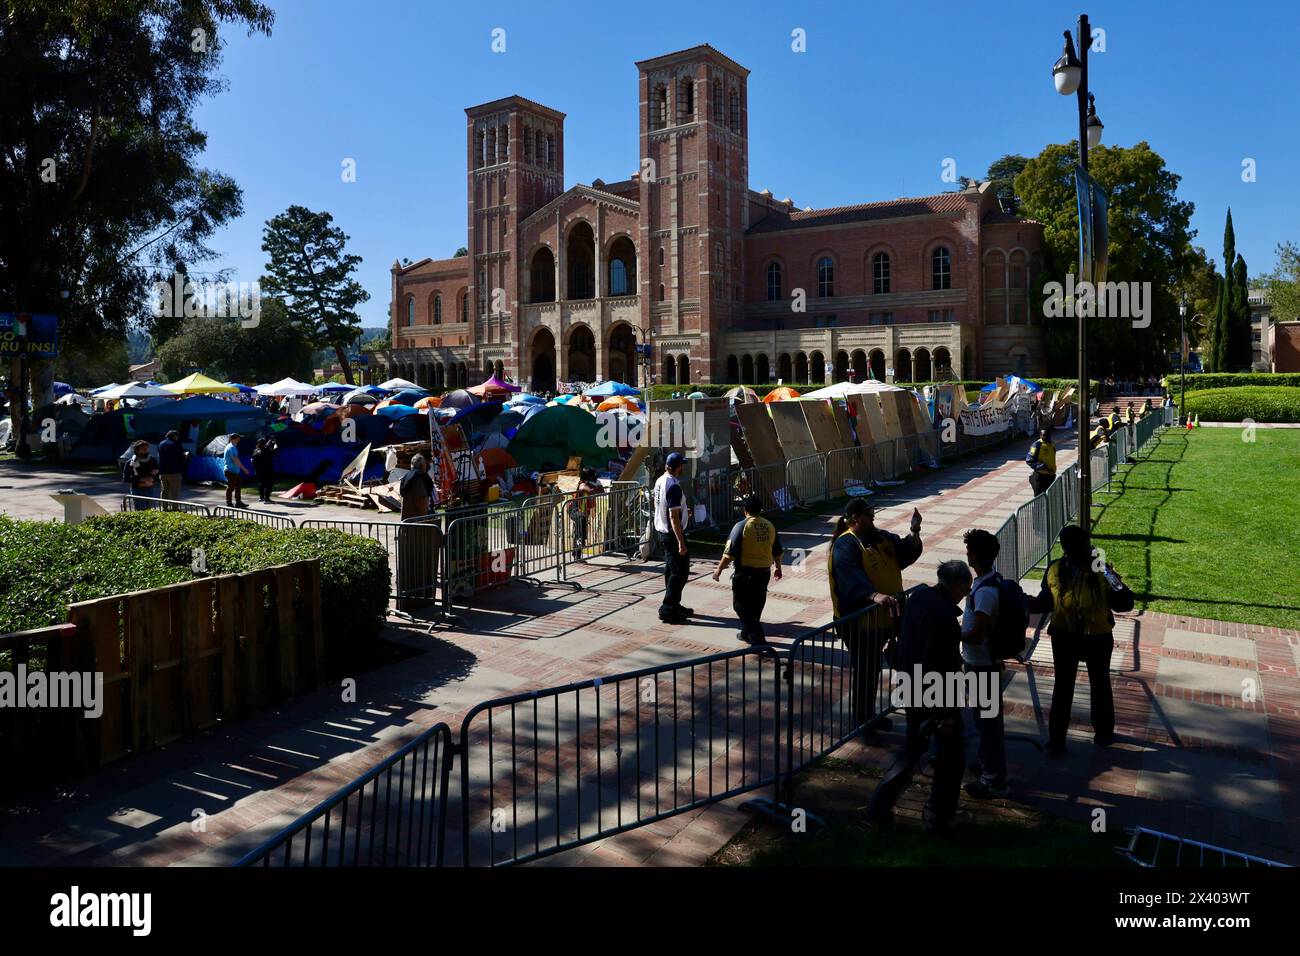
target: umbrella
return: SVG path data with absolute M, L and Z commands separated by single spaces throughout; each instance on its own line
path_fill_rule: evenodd
M 396 404 L 377 406 L 374 411 L 375 414 L 392 419 L 396 419 L 404 417 L 408 415 L 417 415 L 422 413 L 413 407 L 408 405 Z
M 196 372 L 176 382 L 163 386 L 166 391 L 177 394 L 228 393 L 234 393 L 238 391 L 236 387 L 222 383 Z
M 625 396 L 616 396 L 604 400 L 597 407 L 597 411 L 604 411 L 621 410 L 629 412 L 640 412 L 640 405 L 635 399 Z
M 705 399 L 708 397 L 703 393 L 699 391 L 695 391 L 688 395 L 687 398 L 692 400 L 701 399 Z
M 1032 392 L 1042 391 L 1041 387 L 1032 381 L 1013 375 L 1006 375 L 1003 380 L 1012 388 L 1013 394 L 1019 386 L 1023 386 Z M 995 381 L 985 386 L 980 389 L 981 392 L 989 392 L 993 391 L 998 387 Z
M 310 416 L 322 413 L 332 413 L 340 407 L 331 403 L 320 401 L 305 406 L 301 409 L 300 414 L 306 416 Z
M 747 386 L 740 385 L 732 388 L 725 393 L 725 397 L 744 404 L 753 403 L 760 403 L 761 400 L 755 391 Z
M 407 389 L 417 389 L 421 388 L 417 384 L 401 378 L 394 378 L 383 383 L 378 387 L 385 390 L 396 391 Z
M 484 449 L 480 454 L 480 459 L 486 472 L 498 472 L 518 466 L 518 461 L 505 448 L 493 447 Z
M 102 386 L 96 389 L 90 391 L 91 396 L 97 396 L 101 393 L 119 387 L 118 383 L 113 383 L 108 385 Z
M 414 407 L 418 409 L 427 409 L 440 407 L 442 403 L 442 397 L 429 395 L 419 399 L 414 403 Z
M 397 404 L 413 405 L 422 398 L 428 397 L 430 393 L 427 390 L 420 388 L 414 389 L 404 389 L 390 396 L 389 400 Z
M 232 386 L 240 393 L 256 393 L 256 388 L 235 382 L 226 382 L 225 384 Z
M 316 394 L 318 390 L 317 386 L 307 384 L 297 381 L 289 376 L 279 381 L 271 384 L 257 386 L 256 391 L 260 394 L 266 396 L 289 397 L 302 397 Z
M 66 383 L 56 381 L 52 383 L 53 394 L 56 396 L 61 396 L 73 393 L 75 391 L 72 386 Z
M 87 404 L 90 400 L 74 392 L 69 392 L 56 399 L 55 405 Z
M 787 386 L 781 386 L 774 389 L 763 398 L 763 402 L 768 403 L 790 400 L 798 400 L 801 396 L 796 390 Z
M 375 405 L 379 401 L 375 396 L 364 389 L 356 389 L 344 397 L 343 404 L 348 405 L 360 404 L 365 405 Z
M 134 382 L 126 384 L 115 386 L 105 391 L 97 391 L 92 393 L 96 398 L 105 400 L 154 397 L 175 397 L 175 393 L 166 389 L 152 386 L 142 383 Z
M 546 404 L 546 399 L 536 395 L 525 393 L 520 393 L 512 397 L 506 404 L 510 406 L 534 404 L 541 405 Z
M 450 408 L 455 409 L 469 408 L 480 404 L 480 400 L 465 389 L 458 389 L 444 395 L 440 407 L 444 409 Z
M 851 395 L 903 390 L 897 386 L 890 385 L 874 380 L 870 380 L 857 383 L 842 382 L 827 386 L 805 393 L 800 397 L 810 399 L 842 399 Z
M 318 388 L 318 392 L 323 393 L 345 393 L 353 390 L 354 386 L 341 383 L 330 382 L 323 385 Z

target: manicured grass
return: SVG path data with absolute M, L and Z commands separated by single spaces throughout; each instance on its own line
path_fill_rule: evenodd
M 1094 499 L 1095 541 L 1136 593 L 1138 609 L 1300 630 L 1300 574 L 1295 567 L 1300 551 L 1300 504 L 1296 499 L 1300 474 L 1300 429 L 1255 429 L 1252 437 L 1240 428 L 1168 429 L 1132 468 L 1121 468 L 1110 488 L 1119 494 L 1102 493 Z

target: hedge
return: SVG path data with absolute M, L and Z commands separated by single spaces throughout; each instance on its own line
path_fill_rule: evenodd
M 325 645 L 342 651 L 377 634 L 387 611 L 390 575 L 387 552 L 379 542 L 331 529 L 274 529 L 239 519 L 214 519 L 179 513 L 148 511 L 97 517 L 77 525 L 13 520 L 0 515 L 0 593 L 6 597 L 0 608 L 0 633 L 64 623 L 69 603 L 173 584 L 203 576 L 192 571 L 193 549 L 202 547 L 209 575 L 249 571 L 310 558 L 320 558 Z
M 1300 388 L 1288 386 L 1245 386 L 1236 388 L 1214 387 L 1193 392 L 1189 388 L 1186 400 L 1186 413 L 1190 416 L 1199 416 L 1200 420 L 1210 422 L 1239 422 L 1247 419 L 1259 423 L 1300 423 Z
M 1186 375 L 1186 389 L 1188 393 L 1209 389 L 1234 388 L 1249 386 L 1275 386 L 1300 388 L 1300 373 L 1194 373 Z M 1181 376 L 1176 372 L 1170 372 L 1167 377 L 1167 384 L 1171 392 L 1178 393 L 1181 389 Z

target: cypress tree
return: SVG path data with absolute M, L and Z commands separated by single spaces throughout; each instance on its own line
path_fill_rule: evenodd
M 1252 328 L 1248 292 L 1248 271 L 1243 257 L 1238 255 L 1233 269 L 1232 300 L 1229 305 L 1232 317 L 1231 336 L 1229 347 L 1232 370 L 1244 369 L 1250 370 L 1253 360 Z

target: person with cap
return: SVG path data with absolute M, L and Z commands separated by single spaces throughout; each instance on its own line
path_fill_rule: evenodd
M 732 580 L 733 608 L 741 624 L 738 639 L 753 645 L 766 644 L 766 636 L 761 620 L 771 577 L 782 579 L 781 557 L 783 550 L 779 535 L 774 525 L 761 515 L 762 505 L 759 495 L 749 495 L 743 502 L 744 517 L 733 526 L 721 557 L 713 575 L 713 580 L 718 582 L 723 571 L 734 562 L 735 566 Z
M 124 470 L 124 479 L 130 482 L 132 495 L 138 499 L 156 499 L 160 495 L 157 480 L 160 476 L 159 461 L 152 456 L 150 442 L 141 439 L 132 445 L 133 454 L 126 464 Z M 136 510 L 147 510 L 154 506 L 145 500 L 136 500 L 134 503 Z
M 169 430 L 158 447 L 158 457 L 163 500 L 178 501 L 182 495 L 182 477 L 185 466 L 185 452 L 177 431 Z M 163 508 L 170 507 L 164 503 Z
M 242 500 L 242 486 L 243 476 L 250 473 L 249 469 L 244 465 L 239 455 L 238 444 L 243 436 L 237 433 L 232 433 L 223 452 L 223 467 L 226 485 L 225 494 L 228 507 L 246 507 Z
M 1039 436 L 1031 445 L 1025 460 L 1031 471 L 1029 480 L 1034 496 L 1042 495 L 1056 478 L 1056 451 L 1048 430 L 1044 429 L 1039 431 Z
M 853 676 L 853 709 L 855 724 L 863 725 L 872 717 L 885 645 L 894 637 L 901 612 L 902 571 L 919 559 L 923 549 L 920 532 L 922 520 L 919 511 L 914 508 L 910 525 L 910 534 L 905 538 L 875 527 L 873 507 L 864 498 L 854 498 L 848 504 L 835 530 L 828 560 L 828 576 L 833 608 L 833 619 L 839 621 L 865 610 L 863 614 L 839 625 L 839 636 L 848 649 Z
M 658 611 L 659 619 L 665 623 L 682 623 L 695 612 L 681 604 L 681 597 L 689 576 L 689 555 L 684 532 L 687 522 L 687 505 L 683 489 L 679 481 L 686 459 L 682 453 L 674 451 L 667 456 L 664 472 L 655 483 L 653 493 L 653 522 L 665 552 L 665 594 Z

